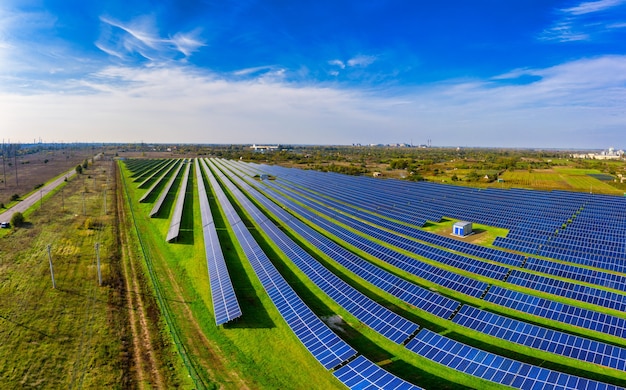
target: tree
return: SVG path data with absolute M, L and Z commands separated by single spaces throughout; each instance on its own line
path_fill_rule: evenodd
M 79 164 L 80 165 L 77 165 L 75 169 L 77 174 L 82 174 L 83 170 L 83 166 Z
M 89 163 L 88 159 L 84 159 L 82 166 L 82 168 L 87 169 L 89 165 Z
M 25 221 L 25 218 L 21 212 L 15 212 L 12 217 L 10 222 L 12 226 L 17 227 L 19 227 L 23 225 Z

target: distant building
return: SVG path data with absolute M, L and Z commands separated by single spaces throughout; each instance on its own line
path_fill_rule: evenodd
M 380 172 L 373 172 L 373 177 L 381 177 L 382 175 L 382 173 Z
M 463 221 L 458 221 L 460 222 L 456 222 L 453 226 L 453 235 L 457 236 L 464 237 L 472 233 L 472 224 L 471 222 Z
M 256 152 L 258 152 L 275 151 L 279 149 L 279 145 L 259 145 L 253 144 L 253 145 L 249 147 Z
M 625 153 L 624 150 L 616 150 L 612 147 L 607 150 L 603 150 L 602 152 L 598 153 L 592 153 L 572 154 L 571 157 L 574 158 L 592 159 L 605 160 L 615 160 L 624 158 Z

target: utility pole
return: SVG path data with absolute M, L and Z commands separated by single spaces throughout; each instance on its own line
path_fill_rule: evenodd
M 54 276 L 52 260 L 51 253 L 51 246 L 52 245 L 48 244 L 47 249 L 48 253 L 49 263 L 51 275 L 52 282 L 53 288 L 54 290 L 56 287 L 56 285 Z
M 100 263 L 99 247 L 99 243 L 96 243 L 95 246 L 96 253 L 97 259 L 97 268 L 98 280 L 100 287 L 102 284 L 102 279 Z
M 42 204 L 43 200 L 42 201 L 43 195 L 43 190 L 40 190 L 40 209 L 42 208 Z
M 104 214 L 107 215 L 107 191 L 105 187 L 104 192 Z
M 83 211 L 83 215 L 86 215 L 86 211 L 85 198 L 85 192 L 83 192 L 82 195 Z

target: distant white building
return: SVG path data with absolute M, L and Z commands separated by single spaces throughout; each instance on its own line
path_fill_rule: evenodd
M 253 145 L 249 147 L 254 150 L 256 152 L 275 151 L 279 149 L 279 145 L 259 145 L 253 144 Z
M 571 157 L 574 158 L 592 159 L 605 160 L 615 160 L 624 158 L 625 153 L 624 150 L 615 150 L 615 148 L 611 147 L 607 150 L 604 150 L 599 153 L 594 153 L 572 154 Z

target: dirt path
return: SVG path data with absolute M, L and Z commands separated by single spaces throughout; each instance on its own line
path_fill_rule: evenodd
M 130 242 L 126 228 L 122 226 L 119 230 L 119 238 L 122 251 L 122 261 L 127 293 L 126 298 L 133 345 L 133 357 L 137 388 L 166 389 L 165 384 L 159 368 L 158 360 L 152 344 L 147 316 L 134 260 L 134 255 L 131 250 L 132 246 Z M 117 200 L 118 220 L 120 224 L 125 225 L 126 218 L 122 191 L 117 191 Z M 118 188 L 122 187 L 117 174 L 118 180 Z

